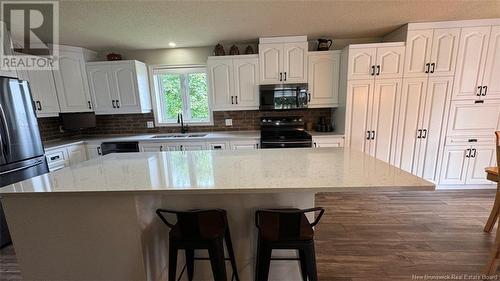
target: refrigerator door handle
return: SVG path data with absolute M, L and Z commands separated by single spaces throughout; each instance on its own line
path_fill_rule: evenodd
M 8 124 L 6 122 L 6 118 L 4 110 L 1 104 L 0 105 L 0 120 L 2 124 L 1 124 L 4 130 L 5 136 L 2 136 L 2 140 L 3 150 L 4 150 L 6 155 L 10 155 L 11 153 L 11 149 L 10 144 L 11 140 L 9 132 Z M 3 137 L 5 137 L 6 141 L 6 142 L 3 141 Z

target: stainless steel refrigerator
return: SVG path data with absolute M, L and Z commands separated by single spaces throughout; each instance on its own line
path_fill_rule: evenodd
M 8 77 L 0 77 L 0 187 L 7 185 L 40 175 L 48 172 L 48 168 L 44 154 L 44 150 L 40 135 L 36 116 L 28 82 Z M 0 248 L 11 242 L 6 220 L 0 203 Z

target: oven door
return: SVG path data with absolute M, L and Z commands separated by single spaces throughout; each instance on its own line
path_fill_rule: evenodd
M 286 141 L 278 141 L 266 140 L 262 140 L 261 143 L 261 147 L 262 149 L 269 148 L 303 148 L 312 147 L 312 141 L 310 140 L 306 140 Z

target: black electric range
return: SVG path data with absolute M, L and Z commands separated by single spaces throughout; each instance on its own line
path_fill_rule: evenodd
M 294 116 L 292 117 L 262 117 L 260 125 L 261 129 L 261 139 L 260 144 L 261 148 L 285 148 L 308 147 L 312 147 L 312 137 L 304 129 L 305 122 L 301 116 Z

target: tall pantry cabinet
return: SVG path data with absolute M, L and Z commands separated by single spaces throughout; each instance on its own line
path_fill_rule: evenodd
M 379 159 L 390 163 L 394 163 L 394 144 L 396 140 L 397 126 L 397 116 L 399 100 L 402 87 L 402 82 L 404 59 L 404 43 L 382 43 L 374 44 L 350 45 L 343 50 L 341 68 L 345 81 L 341 82 L 341 92 L 346 93 L 346 103 L 345 107 L 346 117 L 346 130 L 345 134 L 347 146 L 351 147 L 369 154 Z

